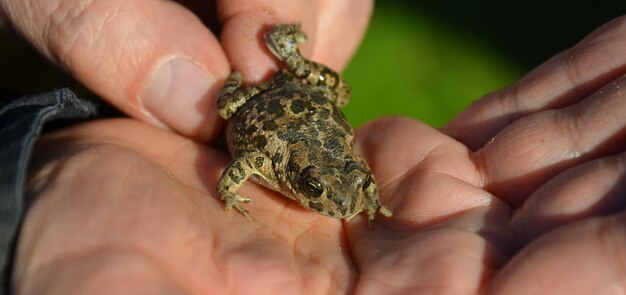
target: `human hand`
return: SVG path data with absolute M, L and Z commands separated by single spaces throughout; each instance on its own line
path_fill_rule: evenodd
M 624 223 L 624 166 L 626 102 L 622 95 L 626 58 L 626 18 L 621 18 L 604 26 L 571 49 L 547 62 L 514 86 L 481 99 L 440 132 L 411 119 L 390 118 L 371 123 L 356 131 L 356 148 L 366 157 L 377 178 L 383 203 L 395 212 L 391 219 L 378 217 L 373 232 L 362 215 L 346 223 L 304 210 L 295 203 L 249 182 L 240 191 L 254 200 L 247 207 L 256 221 L 250 222 L 236 212 L 227 213 L 215 194 L 216 183 L 227 159 L 224 154 L 181 137 L 131 120 L 95 121 L 47 136 L 36 153 L 29 195 L 37 198 L 29 211 L 20 235 L 14 273 L 14 287 L 24 293 L 56 292 L 115 293 L 121 289 L 131 293 L 151 291 L 206 294 L 217 293 L 413 293 L 424 292 L 475 293 L 600 293 L 623 289 Z
M 134 118 L 204 141 L 213 138 L 221 128 L 215 105 L 216 93 L 233 68 L 241 72 L 248 81 L 257 82 L 276 69 L 276 61 L 263 45 L 261 36 L 269 26 L 279 23 L 302 23 L 302 30 L 308 34 L 309 40 L 303 47 L 304 55 L 338 70 L 343 68 L 359 43 L 367 24 L 372 7 L 372 0 L 334 1 L 208 1 L 192 0 L 170 1 L 131 1 L 123 0 L 101 1 L 68 0 L 52 1 L 0 0 L 0 15 L 48 58 L 66 70 L 102 98 Z M 211 32 L 194 13 L 207 16 L 203 21 L 220 23 L 221 32 Z

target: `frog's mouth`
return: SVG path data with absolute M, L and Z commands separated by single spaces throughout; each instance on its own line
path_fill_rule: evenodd
M 352 202 L 341 204 L 334 204 L 336 205 L 335 210 L 332 211 L 335 213 L 335 218 L 339 218 L 344 219 L 348 221 L 361 212 L 362 212 L 362 203 L 357 200 L 353 200 Z
M 354 202 L 339 204 L 331 200 L 326 199 L 322 201 L 316 202 L 309 200 L 305 203 L 302 203 L 303 207 L 307 208 L 317 213 L 322 215 L 340 219 L 344 219 L 349 220 L 361 212 L 362 212 L 362 206 L 361 202 Z

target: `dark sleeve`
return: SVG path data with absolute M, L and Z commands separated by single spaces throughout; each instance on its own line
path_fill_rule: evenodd
M 28 166 L 33 146 L 41 132 L 44 124 L 71 119 L 81 119 L 96 116 L 96 106 L 94 102 L 80 99 L 67 89 L 62 89 L 38 95 L 22 97 L 9 102 L 0 102 L 0 255 L 2 288 L 0 292 L 5 293 L 10 292 L 12 262 L 14 249 L 22 218 L 26 208 L 24 198 L 25 180 Z

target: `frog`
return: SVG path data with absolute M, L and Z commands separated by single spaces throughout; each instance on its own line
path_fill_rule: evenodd
M 308 40 L 298 24 L 280 24 L 265 32 L 264 41 L 268 49 L 284 66 L 266 81 L 258 84 L 243 86 L 242 74 L 234 70 L 217 96 L 218 114 L 227 121 L 225 133 L 227 147 L 233 159 L 226 167 L 217 185 L 217 194 L 225 204 L 226 211 L 230 212 L 234 208 L 252 222 L 251 214 L 243 205 L 251 202 L 250 198 L 237 194 L 238 189 L 249 179 L 281 194 L 307 209 L 322 215 L 349 221 L 359 213 L 366 213 L 370 227 L 377 213 L 390 218 L 393 212 L 381 204 L 375 177 L 363 157 L 354 153 L 354 136 L 353 129 L 340 109 L 348 103 L 351 97 L 351 88 L 339 73 L 322 64 L 303 58 L 298 46 Z

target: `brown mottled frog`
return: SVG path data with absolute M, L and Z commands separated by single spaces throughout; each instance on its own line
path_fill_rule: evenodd
M 236 193 L 240 186 L 249 178 L 296 201 L 304 207 L 324 215 L 348 220 L 360 212 L 365 212 L 371 224 L 377 212 L 390 218 L 392 212 L 380 204 L 376 183 L 370 169 L 363 158 L 353 153 L 353 133 L 352 128 L 339 108 L 348 103 L 351 93 L 350 88 L 338 73 L 325 66 L 303 58 L 296 45 L 307 40 L 299 25 L 278 25 L 265 34 L 265 43 L 272 53 L 287 66 L 280 70 L 267 82 L 242 88 L 242 76 L 237 72 L 232 73 L 218 97 L 218 112 L 224 119 L 229 120 L 226 131 L 228 149 L 234 158 L 222 175 L 217 188 L 218 195 L 225 202 L 228 212 L 234 208 L 251 220 L 249 213 L 241 204 L 252 201 Z

